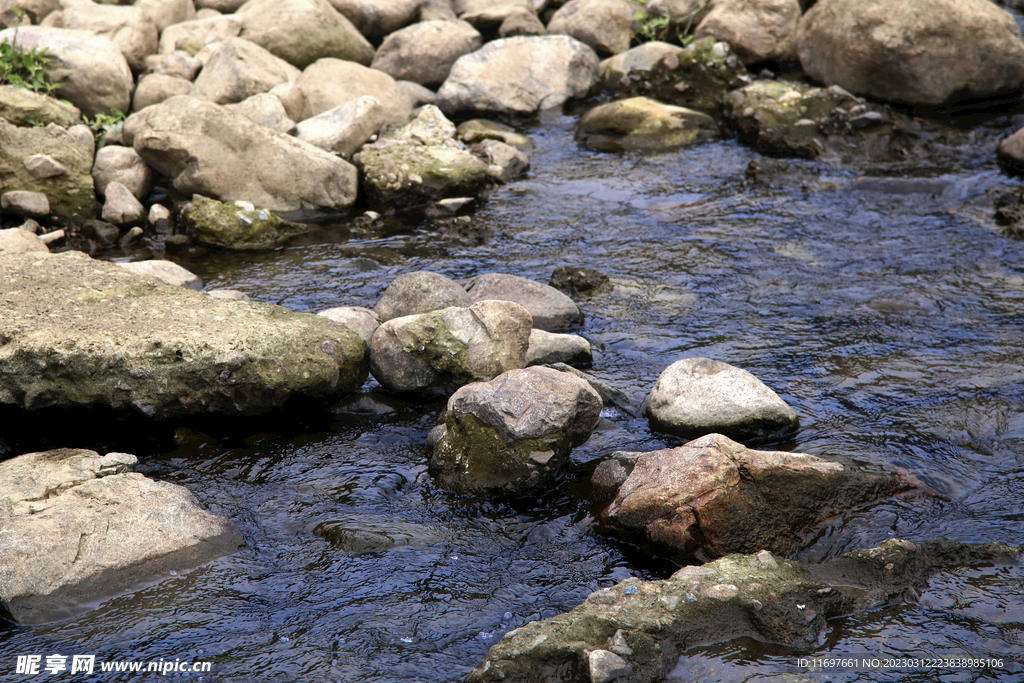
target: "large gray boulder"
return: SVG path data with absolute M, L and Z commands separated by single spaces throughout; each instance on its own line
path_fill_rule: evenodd
M 714 432 L 720 433 L 747 444 L 753 444 L 781 440 L 797 432 L 799 425 L 798 416 L 778 395 L 749 372 L 722 362 L 704 358 L 690 358 L 677 361 L 662 372 L 648 398 L 647 416 L 653 429 L 690 438 Z
M 48 15 L 43 25 L 57 28 L 76 29 L 87 31 L 95 35 L 108 38 L 122 54 L 133 72 L 138 73 L 144 69 L 146 57 L 157 52 L 158 44 L 158 28 L 139 7 L 101 4 L 85 2 L 72 4 L 62 10 Z
M 942 106 L 960 101 L 1019 93 L 1024 85 L 1024 40 L 1013 16 L 989 0 L 820 0 L 802 17 L 796 46 L 805 73 L 829 86 L 835 84 L 858 94 L 911 105 Z
M 547 26 L 548 34 L 567 34 L 589 46 L 599 54 L 605 56 L 617 54 L 628 50 L 633 36 L 633 22 L 639 6 L 629 0 L 570 0 L 556 11 Z
M 480 48 L 482 44 L 481 34 L 465 21 L 428 21 L 414 24 L 390 34 L 381 45 L 373 59 L 372 67 L 391 75 L 394 79 L 411 81 L 434 89 L 443 83 L 448 76 L 454 63 L 461 57 Z
M 427 271 L 418 271 L 402 274 L 391 282 L 373 309 L 383 322 L 400 317 L 425 313 L 450 307 L 468 307 L 474 302 L 462 286 L 441 274 Z
M 786 554 L 796 551 L 804 538 L 833 515 L 921 485 L 913 477 L 894 472 L 886 474 L 866 473 L 847 463 L 825 460 L 806 454 L 752 450 L 719 434 L 710 434 L 677 448 L 641 453 L 617 452 L 597 466 L 591 479 L 596 499 L 611 500 L 597 515 L 603 530 L 681 562 L 704 561 L 735 552 L 756 552 L 759 548 Z
M 235 13 L 242 21 L 241 37 L 260 45 L 301 70 L 322 57 L 331 57 L 369 65 L 374 56 L 374 48 L 355 27 L 326 0 L 249 0 Z
M 84 116 L 93 117 L 97 114 L 109 114 L 114 108 L 126 113 L 129 109 L 134 83 L 131 70 L 122 53 L 108 38 L 94 35 L 87 31 L 30 26 L 23 26 L 0 31 L 0 42 L 5 40 L 22 52 L 45 49 L 49 60 L 43 71 L 51 81 L 60 83 L 59 96 L 79 109 Z
M 218 104 L 224 104 L 240 102 L 253 95 L 266 92 L 280 83 L 297 80 L 301 72 L 295 67 L 254 42 L 240 38 L 229 38 L 219 45 L 198 75 L 190 92 L 191 96 L 212 101 Z
M 524 368 L 532 320 L 526 309 L 512 302 L 498 301 L 483 301 L 466 308 L 451 307 L 429 313 L 399 317 L 385 322 L 374 332 L 370 346 L 370 370 L 379 383 L 392 391 L 448 395 L 464 385 L 476 381 L 487 381 L 509 370 Z
M 269 304 L 220 300 L 152 278 L 136 275 L 115 264 L 95 261 L 78 251 L 49 255 L 0 255 L 0 267 L 6 275 L 0 283 L 0 300 L 6 301 L 6 313 L 0 320 L 0 338 L 7 340 L 0 348 L 0 401 L 26 409 L 102 405 L 118 409 L 132 409 L 155 418 L 191 413 L 257 414 L 275 409 L 294 396 L 327 397 L 357 389 L 366 378 L 365 343 L 354 333 L 320 316 L 291 312 Z
M 602 104 L 588 111 L 578 122 L 573 135 L 582 146 L 599 151 L 614 152 L 633 150 L 664 151 L 673 149 L 712 137 L 717 134 L 717 125 L 711 116 L 694 110 L 660 103 L 645 97 L 635 97 Z
M 111 596 L 144 581 L 166 576 L 168 572 L 187 570 L 236 551 L 245 544 L 240 532 L 231 520 L 206 511 L 191 492 L 181 486 L 152 480 L 131 470 L 138 460 L 134 455 L 112 452 L 102 456 L 90 450 L 61 449 L 21 455 L 0 463 L 0 579 L 0 612 L 7 611 L 14 619 L 28 624 L 64 619 L 84 609 L 83 605 Z
M 586 442 L 598 424 L 603 401 L 586 380 L 544 366 L 506 371 L 490 382 L 477 382 L 462 387 L 449 399 L 445 416 L 445 432 L 432 451 L 431 462 L 440 485 L 456 492 L 480 496 L 522 496 L 543 491 L 555 483 L 568 464 L 572 448 Z
M 528 310 L 533 318 L 533 326 L 543 330 L 556 330 L 580 325 L 583 321 L 583 314 L 575 303 L 568 296 L 548 285 L 518 276 L 498 273 L 489 273 L 472 278 L 466 284 L 466 288 L 472 300 L 477 302 L 490 299 L 516 302 Z
M 688 648 L 744 638 L 804 648 L 824 637 L 830 629 L 829 620 L 849 613 L 902 602 L 914 602 L 931 576 L 940 571 L 996 563 L 1016 563 L 1022 549 L 999 543 L 971 545 L 944 540 L 919 544 L 896 538 L 876 548 L 853 551 L 821 564 L 805 566 L 765 551 L 747 555 L 731 555 L 702 566 L 683 567 L 667 580 L 647 581 L 631 578 L 614 587 L 597 590 L 573 611 L 515 629 L 490 649 L 485 659 L 466 679 L 467 683 L 606 683 L 613 678 L 603 673 L 615 669 L 623 681 L 662 681 Z
M 174 188 L 185 195 L 200 194 L 229 202 L 239 200 L 276 212 L 342 210 L 354 203 L 357 193 L 357 174 L 353 166 L 332 154 L 289 136 L 282 135 L 211 102 L 186 96 L 178 96 L 133 114 L 124 124 L 124 137 L 154 170 L 173 179 Z
M 796 36 L 802 14 L 799 0 L 715 0 L 710 11 L 696 28 L 694 35 L 698 37 L 710 36 L 719 41 L 726 41 L 745 64 L 754 64 L 768 61 L 783 63 L 796 61 Z
M 594 50 L 567 35 L 547 36 L 523 36 L 492 41 L 476 51 L 459 58 L 453 66 L 449 76 L 438 92 L 438 106 L 448 114 L 467 111 L 528 115 L 543 109 L 558 107 L 571 98 L 584 97 L 597 82 L 598 60 Z
M 92 175 L 93 157 L 92 145 L 85 144 L 62 127 L 52 124 L 45 127 L 18 127 L 0 119 L 0 187 L 4 193 L 18 191 L 42 193 L 47 197 L 51 211 L 58 217 L 87 219 L 95 216 L 99 208 L 96 200 Z M 25 159 L 42 154 L 56 161 L 64 170 L 54 175 L 35 174 L 26 166 Z
M 401 125 L 407 123 L 412 113 L 413 97 L 400 87 L 390 75 L 355 63 L 334 58 L 323 58 L 305 68 L 296 82 L 304 94 L 309 106 L 309 116 L 315 116 L 362 97 L 371 96 L 378 100 L 384 108 L 385 122 L 391 125 Z

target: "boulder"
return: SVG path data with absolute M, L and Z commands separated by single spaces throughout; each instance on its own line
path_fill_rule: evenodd
M 355 168 L 342 159 L 294 138 L 281 135 L 242 116 L 210 102 L 190 97 L 175 97 L 130 116 L 123 131 L 141 157 L 156 171 L 173 179 L 174 188 L 185 195 L 202 194 L 225 201 L 242 200 L 275 212 L 304 211 L 335 211 L 347 209 L 356 199 L 357 181 Z
M 447 197 L 464 197 L 478 195 L 491 185 L 494 180 L 486 164 L 465 149 L 455 138 L 456 127 L 434 105 L 425 105 L 409 123 L 386 133 L 378 141 L 365 145 L 352 161 L 361 169 L 364 189 L 372 205 L 391 209 L 428 204 Z
M 471 111 L 529 115 L 543 109 L 558 107 L 569 99 L 585 96 L 597 82 L 598 60 L 592 49 L 568 35 L 506 38 L 490 42 L 478 50 L 459 58 L 453 66 L 449 76 L 438 92 L 438 106 L 447 113 L 467 112 Z
M 142 200 L 147 197 L 152 186 L 153 176 L 152 171 L 134 149 L 117 145 L 107 145 L 97 151 L 91 172 L 96 192 L 100 196 L 104 196 L 108 185 L 115 181 L 128 188 L 137 199 Z
M 818 81 L 877 99 L 929 107 L 951 105 L 961 101 L 1019 94 L 1024 84 L 1024 41 L 1017 23 L 1009 13 L 988 0 L 820 0 L 803 16 L 798 33 L 797 50 L 805 72 Z
M 997 158 L 1000 165 L 1007 173 L 1019 175 L 1024 175 L 1024 127 L 1017 131 L 1000 142 L 997 151 Z
M 583 314 L 574 302 L 564 294 L 550 286 L 518 276 L 496 273 L 491 273 L 478 276 L 467 282 L 466 289 L 474 302 L 492 299 L 516 302 L 528 310 L 533 318 L 533 326 L 543 330 L 554 330 L 580 325 L 583 321 Z
M 86 603 L 93 603 L 147 581 L 166 576 L 168 572 L 188 570 L 222 556 L 232 554 L 245 545 L 241 533 L 230 519 L 207 512 L 187 488 L 165 482 L 157 482 L 131 470 L 138 460 L 134 455 L 112 452 L 102 456 L 92 450 L 60 449 L 26 454 L 0 462 L 0 515 L 5 533 L 0 536 L 0 605 L 17 621 L 32 624 L 63 619 L 83 610 Z
M 143 206 L 130 190 L 124 185 L 117 181 L 111 181 L 105 189 L 105 199 L 101 213 L 102 220 L 117 226 L 128 226 L 141 223 L 145 215 L 145 210 Z
M 532 329 L 530 335 L 526 361 L 527 366 L 561 363 L 572 365 L 590 365 L 593 359 L 591 344 L 585 339 L 577 335 L 553 333 L 538 329 Z
M 101 4 L 84 2 L 66 6 L 63 10 L 53 13 L 46 18 L 44 25 L 59 28 L 83 30 L 109 39 L 121 53 L 133 72 L 138 73 L 144 69 L 146 57 L 157 52 L 158 44 L 158 28 L 139 7 Z
M 797 61 L 796 37 L 802 13 L 798 0 L 715 0 L 710 11 L 696 28 L 694 35 L 698 37 L 710 36 L 716 40 L 728 43 L 741 61 L 748 65 L 765 62 L 788 63 Z
M 393 391 L 448 395 L 463 385 L 476 381 L 487 381 L 509 370 L 524 367 L 531 325 L 530 315 L 524 308 L 511 302 L 484 301 L 466 308 L 452 307 L 428 313 L 401 317 L 386 321 L 374 333 L 370 346 L 370 368 L 373 375 L 383 386 Z
M 480 48 L 483 42 L 480 34 L 468 23 L 460 21 L 428 21 L 414 24 L 390 34 L 381 45 L 373 59 L 372 68 L 385 72 L 397 80 L 407 80 L 429 87 L 435 88 L 443 83 L 448 76 L 454 63 L 461 57 Z
M 194 57 L 207 45 L 216 44 L 235 37 L 239 36 L 242 26 L 242 20 L 233 14 L 228 15 L 188 21 L 168 27 L 161 34 L 158 47 L 159 53 L 167 54 L 181 49 Z
M 717 132 L 717 126 L 713 118 L 706 114 L 682 107 L 666 105 L 644 97 L 635 97 L 599 105 L 590 110 L 579 120 L 575 129 L 574 137 L 584 147 L 605 152 L 616 152 L 634 150 L 657 151 L 670 150 L 714 136 Z
M 49 215 L 51 209 L 49 201 L 46 195 L 40 192 L 13 190 L 0 195 L 0 208 L 5 213 L 23 217 L 36 218 L 41 218 Z
M 93 260 L 78 251 L 49 255 L 0 255 L 4 277 L 0 283 L 0 300 L 6 301 L 8 313 L 0 319 L 0 338 L 7 340 L 0 348 L 0 402 L 31 410 L 52 406 L 62 407 L 106 405 L 116 410 L 133 409 L 154 418 L 193 413 L 258 414 L 273 410 L 295 396 L 326 397 L 356 390 L 366 378 L 365 344 L 355 333 L 316 315 L 292 312 L 265 303 L 225 301 L 133 273 L 116 264 Z
M 269 93 L 259 93 L 237 103 L 225 105 L 226 109 L 236 112 L 254 122 L 272 129 L 280 133 L 289 133 L 295 129 L 296 124 L 288 115 L 283 103 L 276 95 Z
M 506 634 L 500 642 L 491 647 L 484 661 L 466 679 L 466 683 L 589 683 L 610 680 L 600 676 L 613 653 L 632 671 L 623 681 L 662 681 L 690 646 L 722 643 L 741 638 L 811 650 L 831 630 L 830 618 L 902 602 L 914 602 L 935 572 L 995 563 L 1017 563 L 1020 549 L 998 543 L 971 545 L 943 540 L 919 544 L 896 538 L 877 548 L 853 551 L 823 563 L 805 566 L 764 551 L 746 555 L 731 555 L 702 566 L 683 567 L 667 580 L 644 581 L 632 577 L 613 587 L 597 590 L 570 613 L 528 623 Z
M 294 81 L 301 75 L 299 70 L 255 43 L 239 38 L 229 38 L 220 44 L 198 75 L 189 94 L 194 97 L 222 104 L 239 102 L 253 95 L 266 92 L 282 82 Z
M 922 486 L 915 478 L 899 473 L 865 473 L 851 464 L 821 459 L 807 454 L 751 450 L 720 434 L 708 434 L 681 447 L 644 453 L 617 452 L 599 464 L 591 479 L 595 497 L 608 503 L 597 514 L 602 530 L 679 562 L 703 561 L 735 552 L 756 552 L 759 548 L 786 554 L 798 551 L 802 538 L 806 538 L 830 517 L 888 496 Z
M 476 382 L 462 387 L 449 398 L 445 415 L 445 431 L 432 451 L 431 465 L 441 486 L 459 493 L 481 496 L 520 496 L 543 492 L 552 486 L 568 465 L 571 449 L 587 441 L 598 423 L 603 402 L 587 382 L 575 376 L 545 367 L 508 370 L 489 382 Z
M 132 112 L 137 112 L 149 106 L 157 104 L 176 96 L 187 95 L 191 92 L 193 85 L 192 81 L 179 77 L 152 73 L 144 76 L 140 79 L 133 97 Z
M 50 59 L 44 67 L 44 74 L 54 83 L 60 83 L 59 96 L 80 110 L 83 115 L 91 118 L 99 114 L 108 114 L 113 110 L 128 111 L 134 84 L 131 71 L 122 53 L 108 38 L 94 35 L 87 31 L 30 26 L 24 26 L 0 31 L 0 42 L 6 40 L 21 51 L 44 50 Z
M 327 318 L 338 324 L 344 325 L 354 331 L 369 345 L 373 334 L 382 322 L 381 318 L 372 310 L 363 307 L 353 306 L 345 306 L 328 309 L 316 314 Z
M 0 229 L 0 254 L 21 253 L 49 253 L 49 250 L 45 243 L 34 233 L 20 228 L 11 228 L 9 229 Z
M 296 126 L 296 136 L 304 141 L 348 159 L 366 143 L 371 137 L 377 134 L 385 122 L 386 114 L 384 108 L 376 98 L 369 96 L 363 96 L 345 103 L 318 115 L 305 119 Z
M 567 34 L 589 46 L 597 53 L 604 56 L 622 53 L 629 49 L 632 36 L 634 16 L 637 12 L 637 5 L 629 0 L 570 0 L 556 11 L 547 25 L 548 34 Z
M 367 65 L 374 59 L 374 48 L 355 27 L 326 0 L 248 0 L 235 14 L 243 21 L 240 37 L 254 42 L 301 70 L 322 57 L 331 57 Z
M 504 38 L 520 36 L 540 36 L 548 34 L 546 27 L 532 10 L 517 6 L 507 13 L 502 20 L 497 32 L 498 38 Z
M 400 317 L 430 312 L 451 307 L 468 307 L 474 302 L 463 287 L 441 274 L 427 271 L 416 271 L 398 276 L 388 287 L 373 309 L 383 322 Z
M 803 84 L 769 80 L 758 80 L 739 90 L 732 92 L 725 100 L 724 112 L 738 132 L 740 140 L 766 155 L 815 159 L 820 156 L 832 156 L 850 160 L 883 157 L 898 151 L 913 134 L 910 123 L 883 105 L 872 104 L 847 92 L 837 86 L 822 89 Z
M 170 285 L 182 287 L 198 291 L 203 289 L 203 281 L 197 276 L 183 267 L 173 262 L 165 260 L 152 259 L 151 260 L 122 263 L 117 264 L 123 268 L 136 274 L 154 277 Z
M 716 114 L 722 101 L 728 93 L 749 83 L 750 78 L 743 64 L 732 54 L 728 45 L 710 38 L 701 38 L 682 48 L 658 42 L 648 43 L 602 61 L 600 67 L 600 78 L 603 88 L 616 96 L 645 96 L 657 101 Z
M 224 203 L 196 194 L 183 214 L 183 223 L 195 241 L 210 246 L 234 250 L 249 250 L 268 249 L 280 246 L 291 238 L 309 231 L 307 226 L 285 220 L 268 210 L 249 206 L 244 208 L 236 204 Z
M 52 124 L 45 127 L 17 127 L 0 119 L 0 185 L 5 193 L 20 191 L 42 193 L 47 197 L 50 209 L 57 217 L 86 219 L 95 216 L 98 210 L 91 171 L 93 164 L 93 148 L 83 144 L 63 128 Z M 48 177 L 35 177 L 25 164 L 25 159 L 35 154 L 45 154 L 58 162 L 66 169 L 61 175 Z
M 705 358 L 687 358 L 675 362 L 662 372 L 648 398 L 647 416 L 653 429 L 690 438 L 716 432 L 749 444 L 779 441 L 796 433 L 800 424 L 796 413 L 769 388 L 749 372 L 721 362 Z
M 332 58 L 324 58 L 307 67 L 296 82 L 303 92 L 308 103 L 310 116 L 317 115 L 364 96 L 371 96 L 378 100 L 384 108 L 386 124 L 401 125 L 408 121 L 412 113 L 412 103 L 410 95 L 395 83 L 392 77 L 380 71 L 354 63 Z
M 382 38 L 417 20 L 422 0 L 331 0 L 332 5 L 342 14 L 348 18 L 364 36 L 373 40 Z
M 158 33 L 171 26 L 196 19 L 196 8 L 192 0 L 136 0 L 134 6 L 140 9 L 145 17 L 155 25 Z
M 17 126 L 47 125 L 52 123 L 67 129 L 81 121 L 81 113 L 76 107 L 53 98 L 37 93 L 25 88 L 7 85 L 0 85 L 0 119 Z

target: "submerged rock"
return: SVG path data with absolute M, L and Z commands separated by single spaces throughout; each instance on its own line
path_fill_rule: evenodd
M 777 441 L 794 434 L 800 425 L 796 413 L 769 388 L 749 372 L 721 362 L 705 358 L 689 358 L 675 362 L 662 372 L 649 396 L 647 413 L 653 429 L 690 438 L 713 432 L 720 433 L 749 444 Z
M 394 391 L 448 395 L 463 385 L 476 381 L 487 381 L 510 369 L 524 368 L 532 322 L 528 311 L 517 304 L 505 301 L 481 301 L 467 308 L 451 307 L 429 313 L 394 318 L 382 324 L 373 335 L 371 342 L 370 368 L 373 375 L 383 386 Z
M 610 292 L 613 288 L 608 276 L 594 269 L 582 267 L 563 266 L 554 270 L 548 284 L 570 296 L 593 296 Z
M 0 265 L 6 277 L 0 282 L 0 298 L 7 304 L 0 323 L 0 401 L 28 409 L 98 405 L 135 410 L 154 418 L 198 412 L 219 412 L 250 415 L 270 411 L 296 396 L 328 397 L 357 389 L 366 378 L 366 346 L 357 334 L 320 316 L 291 312 L 270 304 L 218 300 L 197 292 L 136 275 L 118 265 L 90 259 L 77 251 L 58 254 L 0 255 Z
M 615 152 L 631 150 L 643 150 L 652 151 L 669 150 L 714 136 L 717 132 L 717 124 L 709 115 L 686 108 L 663 104 L 644 97 L 636 97 L 599 105 L 586 113 L 577 124 L 574 136 L 584 147 L 605 152 Z
M 84 609 L 84 605 L 172 571 L 186 570 L 237 550 L 245 544 L 236 526 L 229 519 L 206 512 L 188 489 L 165 482 L 157 482 L 130 471 L 137 460 L 134 455 L 113 452 L 102 456 L 90 450 L 61 449 L 23 455 L 0 462 L 0 519 L 4 532 L 0 537 L 0 606 L 19 622 L 36 623 L 65 618 Z
M 543 330 L 551 330 L 567 328 L 583 324 L 583 314 L 575 303 L 568 296 L 548 285 L 518 276 L 500 273 L 488 273 L 470 279 L 466 284 L 466 289 L 473 301 L 495 300 L 514 301 L 528 310 L 533 318 L 533 326 Z
M 431 460 L 439 485 L 460 493 L 482 496 L 519 496 L 540 492 L 551 485 L 568 464 L 571 449 L 585 442 L 597 426 L 602 405 L 601 399 L 586 381 L 567 373 L 543 367 L 507 371 L 491 381 L 472 383 L 460 389 L 448 400 L 444 431 L 433 450 Z
M 974 545 L 938 540 L 920 545 L 897 538 L 876 548 L 851 552 L 821 565 L 804 566 L 764 551 L 749 555 L 731 555 L 703 566 L 682 568 L 666 581 L 642 581 L 634 578 L 591 594 L 584 603 L 571 612 L 515 629 L 490 649 L 483 663 L 466 678 L 467 683 L 547 683 L 566 682 L 591 683 L 611 668 L 605 666 L 613 653 L 624 662 L 616 670 L 630 670 L 627 681 L 664 680 L 687 648 L 745 637 L 800 648 L 800 652 L 811 651 L 825 631 L 830 618 L 895 602 L 913 602 L 931 575 L 941 571 L 982 564 L 1016 562 L 1021 549 L 998 543 Z
M 242 207 L 237 204 L 220 202 L 200 195 L 194 195 L 189 208 L 183 212 L 183 221 L 190 235 L 198 242 L 211 246 L 235 250 L 250 250 L 274 248 L 283 244 L 290 238 L 308 231 L 308 226 L 288 221 L 265 209 L 252 207 Z
M 597 466 L 591 479 L 595 497 L 611 501 L 597 514 L 602 529 L 680 561 L 705 560 L 736 552 L 754 552 L 761 548 L 788 555 L 799 547 L 802 539 L 833 515 L 920 485 L 914 478 L 894 472 L 887 474 L 867 474 L 847 464 L 803 454 L 752 450 L 719 434 L 710 434 L 677 448 L 641 453 L 617 452 Z

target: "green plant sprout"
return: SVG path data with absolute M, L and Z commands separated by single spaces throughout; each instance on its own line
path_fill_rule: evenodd
M 61 87 L 60 83 L 53 82 L 45 73 L 45 67 L 51 59 L 46 56 L 47 48 L 33 48 L 27 51 L 19 50 L 15 45 L 17 38 L 17 29 L 15 29 L 14 42 L 10 42 L 5 38 L 0 44 L 0 85 L 9 85 L 28 89 L 41 94 L 52 95 L 53 91 Z M 14 8 L 10 11 L 19 19 L 25 15 L 23 10 Z

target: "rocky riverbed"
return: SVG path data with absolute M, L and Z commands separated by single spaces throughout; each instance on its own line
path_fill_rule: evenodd
M 985 0 L 942 4 L 920 25 L 912 8 L 835 2 L 515 2 L 475 0 L 202 3 L 143 1 L 128 7 L 72 3 L 3 13 L 5 36 L 22 50 L 44 45 L 65 103 L 3 87 L 2 227 L 0 243 L 0 446 L 2 453 L 0 597 L 14 622 L 0 633 L 0 654 L 98 653 L 100 659 L 213 659 L 218 680 L 746 680 L 749 676 L 816 675 L 797 666 L 795 655 L 967 656 L 1004 661 L 985 675 L 1016 681 L 1023 617 L 1016 608 L 1021 488 L 1016 306 L 1021 285 L 1017 173 L 1024 49 L 1014 17 Z M 922 54 L 900 52 L 919 29 L 944 38 Z M 115 108 L 132 111 L 124 126 L 82 121 Z M 890 672 L 849 672 L 850 680 L 889 680 Z M 907 42 L 864 29 L 880 21 Z

